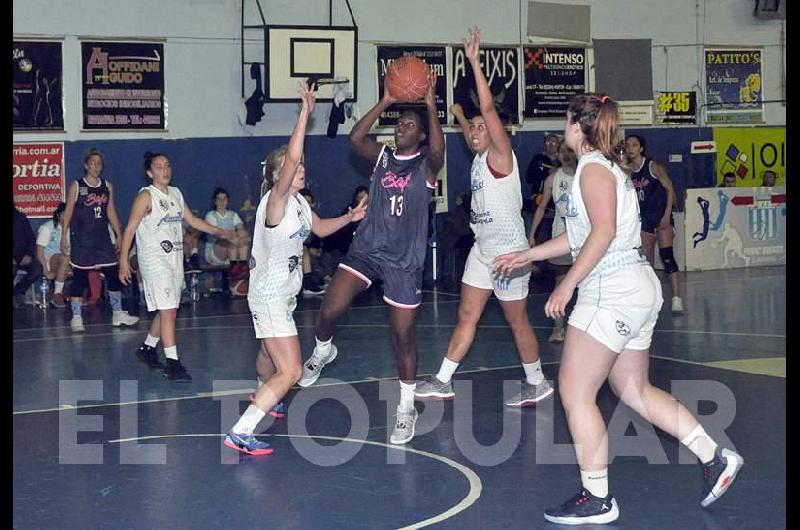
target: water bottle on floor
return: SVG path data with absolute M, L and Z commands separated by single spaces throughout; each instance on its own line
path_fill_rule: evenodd
M 49 298 L 48 300 L 49 292 L 49 287 L 48 280 L 43 276 L 39 281 L 37 285 L 36 294 L 37 292 L 36 303 L 37 307 L 44 309 L 48 308 Z

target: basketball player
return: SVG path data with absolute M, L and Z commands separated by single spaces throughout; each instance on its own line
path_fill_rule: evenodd
M 128 223 L 122 238 L 120 253 L 119 280 L 127 286 L 131 278 L 129 258 L 129 251 L 135 234 L 137 247 L 137 258 L 148 311 L 158 311 L 151 323 L 147 337 L 136 353 L 138 359 L 152 368 L 163 368 L 163 376 L 171 380 L 187 381 L 192 379 L 181 363 L 177 351 L 175 335 L 175 323 L 184 281 L 183 252 L 183 221 L 200 231 L 236 241 L 236 234 L 232 231 L 212 226 L 193 214 L 179 189 L 169 185 L 172 176 L 170 162 L 166 154 L 147 152 L 144 156 L 144 168 L 147 176 L 152 182 L 149 186 L 141 188 L 133 203 Z M 160 362 L 155 348 L 162 339 L 167 365 Z
M 566 231 L 565 221 L 570 193 L 577 163 L 577 159 L 573 150 L 566 145 L 565 141 L 561 139 L 558 152 L 560 166 L 550 173 L 544 183 L 543 190 L 543 197 L 534 215 L 531 232 L 528 241 L 531 247 L 536 245 L 535 237 L 536 230 L 544 217 L 548 202 L 553 198 L 556 210 L 552 227 L 552 238 L 555 238 Z M 563 280 L 572 263 L 572 256 L 568 253 L 562 256 L 552 258 L 548 261 L 555 271 L 555 283 L 557 287 Z M 563 318 L 557 317 L 555 321 L 555 325 L 549 338 L 549 342 L 564 342 L 565 333 Z
M 673 184 L 663 165 L 646 156 L 645 151 L 646 144 L 644 139 L 637 135 L 628 135 L 625 141 L 625 149 L 631 171 L 630 176 L 638 195 L 642 227 L 642 241 L 646 257 L 653 266 L 656 239 L 659 245 L 659 253 L 671 283 L 672 296 L 671 301 L 671 310 L 676 313 L 683 312 L 683 305 L 679 289 L 679 269 L 673 253 L 674 221 L 672 210 L 675 198 Z
M 528 248 L 524 224 L 521 214 L 522 200 L 518 165 L 508 136 L 494 107 L 489 86 L 480 64 L 480 33 L 477 27 L 470 30 L 468 39 L 464 39 L 465 54 L 471 65 L 476 82 L 481 114 L 475 116 L 469 124 L 462 114 L 457 116 L 470 149 L 475 153 L 471 170 L 471 228 L 476 238 L 468 257 L 462 279 L 461 296 L 458 323 L 451 337 L 447 351 L 437 374 L 426 379 L 416 389 L 416 398 L 449 399 L 454 397 L 451 378 L 471 346 L 476 333 L 476 328 L 487 302 L 493 293 L 498 298 L 505 317 L 510 326 L 526 377 L 519 393 L 506 402 L 507 406 L 530 406 L 552 394 L 554 390 L 542 373 L 536 337 L 529 322 L 526 309 L 530 275 L 530 267 L 519 269 L 507 278 L 493 272 L 492 260 L 499 254 Z
M 110 181 L 99 178 L 103 170 L 103 157 L 99 150 L 91 149 L 84 159 L 85 176 L 70 185 L 62 222 L 61 254 L 70 257 L 70 264 L 74 270 L 70 296 L 72 315 L 70 326 L 73 332 L 85 331 L 81 311 L 83 291 L 87 288 L 89 271 L 94 270 L 104 273 L 113 313 L 112 326 L 131 326 L 139 322 L 139 317 L 130 315 L 122 309 L 117 255 L 120 239 L 120 227 L 114 200 L 114 189 Z M 113 244 L 108 228 L 109 223 L 116 239 Z
M 328 287 L 322 303 L 316 330 L 316 348 L 304 365 L 300 386 L 309 386 L 317 380 L 324 366 L 336 358 L 337 350 L 332 341 L 337 321 L 348 309 L 354 296 L 369 287 L 374 279 L 383 279 L 384 301 L 389 305 L 391 345 L 395 355 L 400 384 L 400 401 L 390 443 L 403 445 L 412 439 L 418 414 L 414 406 L 414 392 L 416 385 L 417 353 L 415 330 L 416 310 L 422 299 L 422 279 L 427 243 L 431 190 L 435 188 L 436 176 L 444 162 L 444 137 L 437 118 L 435 102 L 436 73 L 430 71 L 425 103 L 427 110 L 427 132 L 419 114 L 413 111 L 404 111 L 395 126 L 394 140 L 396 147 L 394 151 L 366 134 L 383 111 L 396 102 L 385 81 L 383 98 L 351 129 L 350 138 L 356 154 L 374 162 L 368 198 L 369 213 L 357 228 L 347 255 L 341 262 Z M 426 139 L 430 142 L 426 150 L 419 147 Z
M 606 380 L 623 402 L 662 430 L 678 438 L 703 463 L 704 477 L 701 506 L 706 507 L 726 492 L 743 463 L 743 459 L 731 450 L 721 449 L 686 408 L 666 392 L 650 384 L 648 373 L 649 349 L 653 331 L 663 300 L 659 281 L 642 252 L 637 194 L 613 148 L 618 119 L 617 104 L 604 95 L 587 93 L 575 96 L 569 105 L 565 127 L 566 143 L 579 157 L 566 218 L 567 233 L 531 249 L 498 257 L 495 261 L 498 270 L 506 274 L 537 259 L 545 259 L 571 252 L 575 261 L 565 278 L 546 302 L 545 312 L 550 318 L 562 316 L 575 288 L 579 287 L 577 303 L 570 316 L 560 366 L 559 389 L 580 468 L 582 486 L 579 493 L 559 506 L 545 510 L 545 519 L 551 522 L 574 525 L 611 523 L 619 517 L 617 501 L 608 491 L 608 438 L 603 418 L 596 402 L 598 390 Z
M 267 157 L 264 173 L 266 191 L 257 209 L 251 258 L 251 278 L 248 301 L 257 338 L 262 342 L 256 366 L 260 385 L 251 403 L 238 421 L 227 433 L 224 444 L 240 452 L 253 455 L 264 455 L 273 453 L 272 447 L 253 436 L 259 422 L 268 413 L 276 417 L 283 417 L 283 407 L 274 408 L 302 374 L 302 358 L 300 344 L 292 314 L 296 304 L 296 297 L 302 286 L 302 266 L 303 242 L 312 232 L 321 238 L 331 234 L 353 221 L 361 220 L 366 212 L 364 200 L 342 216 L 332 219 L 321 219 L 313 212 L 305 199 L 299 192 L 305 185 L 305 169 L 303 163 L 303 147 L 307 124 L 315 105 L 314 89 L 301 82 L 299 91 L 302 103 L 299 117 L 288 146 L 272 151 Z

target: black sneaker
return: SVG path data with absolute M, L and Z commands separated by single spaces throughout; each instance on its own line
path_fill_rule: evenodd
M 615 521 L 619 516 L 619 511 L 616 501 L 611 494 L 604 498 L 600 498 L 593 495 L 583 488 L 574 497 L 557 507 L 546 509 L 544 515 L 546 520 L 555 523 L 567 525 L 600 524 L 606 524 Z
M 304 283 L 303 290 L 303 294 L 310 295 L 322 295 L 326 292 L 326 288 L 320 284 L 313 281 L 309 281 Z
M 702 499 L 700 503 L 702 507 L 707 507 L 721 497 L 728 489 L 733 482 L 737 474 L 744 463 L 743 458 L 732 450 L 727 449 L 717 450 L 714 457 L 708 464 L 703 465 L 704 479 L 704 486 L 702 492 Z
M 154 369 L 157 368 L 164 368 L 164 364 L 159 359 L 157 349 L 143 343 L 136 351 L 136 355 L 138 359 L 149 367 Z
M 167 358 L 166 361 L 166 365 L 163 372 L 163 376 L 170 380 L 179 381 L 189 381 L 193 379 L 188 373 L 185 368 L 180 362 L 181 361 Z

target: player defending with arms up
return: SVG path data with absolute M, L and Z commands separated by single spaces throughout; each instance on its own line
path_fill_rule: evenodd
M 457 106 L 455 112 L 469 147 L 475 154 L 471 171 L 472 204 L 470 226 L 475 235 L 475 242 L 468 257 L 462 281 L 459 321 L 451 337 L 447 352 L 438 373 L 421 383 L 416 390 L 417 398 L 448 399 L 454 397 L 451 377 L 471 347 L 481 315 L 492 293 L 499 299 L 505 317 L 511 328 L 526 377 L 520 392 L 507 401 L 505 405 L 518 407 L 532 405 L 552 394 L 553 389 L 541 370 L 537 340 L 528 319 L 526 307 L 529 287 L 530 267 L 524 267 L 505 277 L 494 272 L 492 261 L 498 254 L 529 248 L 521 215 L 522 201 L 518 165 L 508 136 L 494 107 L 488 83 L 481 68 L 479 55 L 480 35 L 478 28 L 473 28 L 464 42 L 465 53 L 470 62 L 476 82 L 481 114 L 475 116 L 469 124 Z

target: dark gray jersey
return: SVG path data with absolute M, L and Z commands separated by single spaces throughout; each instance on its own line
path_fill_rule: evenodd
M 428 182 L 429 169 L 426 163 L 426 155 L 422 153 L 409 156 L 400 156 L 384 146 L 379 156 L 371 177 L 367 214 L 356 230 L 349 254 L 364 254 L 389 267 L 409 271 L 421 269 L 424 265 L 427 246 L 429 207 L 432 186 Z

